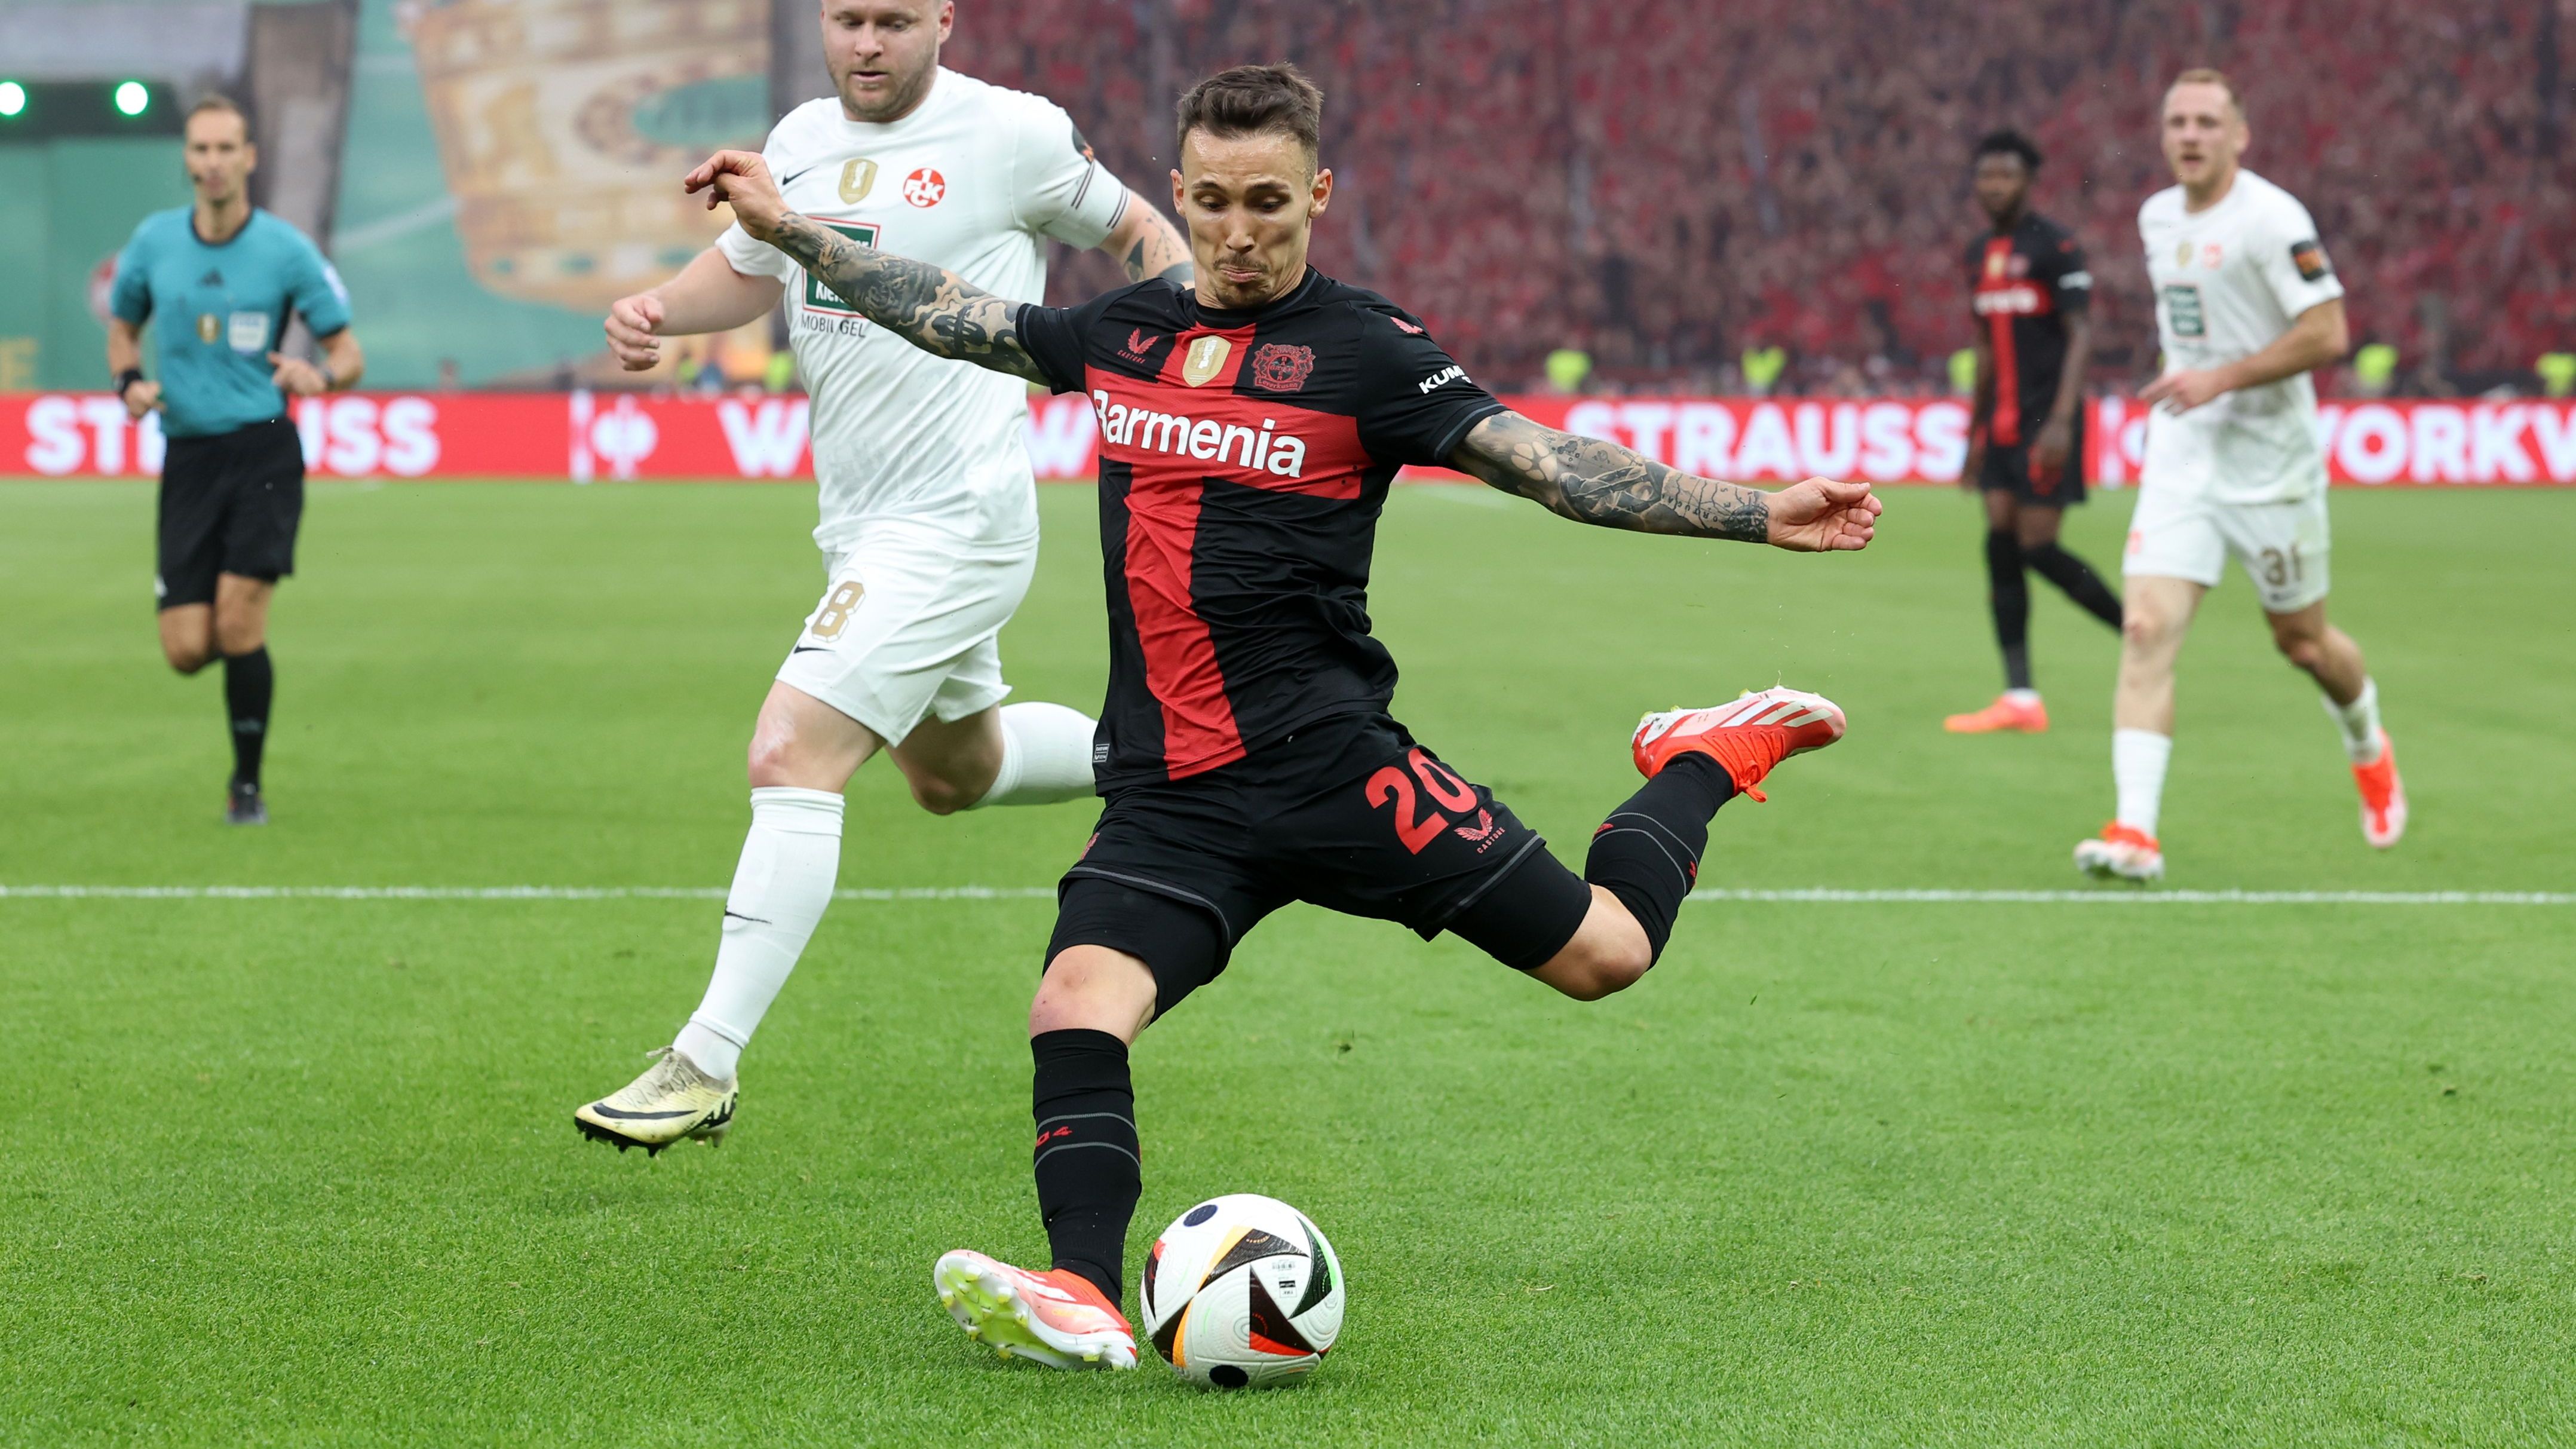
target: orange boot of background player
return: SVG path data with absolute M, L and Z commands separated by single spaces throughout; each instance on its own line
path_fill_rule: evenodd
M 1972 712 L 1947 716 L 1944 728 L 1951 733 L 1984 733 L 2010 731 L 2041 733 L 2048 729 L 2048 717 L 2040 696 L 2034 691 L 2006 691 L 1985 708 Z

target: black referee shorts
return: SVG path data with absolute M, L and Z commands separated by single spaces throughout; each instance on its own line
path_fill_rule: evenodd
M 1484 787 L 1464 779 L 1383 714 L 1356 714 L 1323 721 L 1233 764 L 1178 782 L 1119 789 L 1109 797 L 1090 845 L 1059 886 L 1060 912 L 1046 960 L 1075 945 L 1097 945 L 1139 957 L 1155 975 L 1160 1013 L 1223 971 L 1234 946 L 1267 914 L 1295 900 L 1352 915 L 1396 921 L 1428 939 L 1447 929 L 1518 970 L 1541 967 L 1571 940 L 1591 905 L 1591 888 L 1545 849 L 1545 842 Z
M 2045 507 L 2060 507 L 2084 503 L 2086 497 L 2085 454 L 2087 431 L 2083 408 L 2077 409 L 2066 463 L 2052 473 L 2038 473 L 2031 464 L 2031 443 L 2037 430 L 2025 426 L 2022 443 L 2011 445 L 1989 442 L 1979 486 L 1983 491 L 2008 491 L 2020 502 Z
M 231 573 L 271 582 L 291 574 L 303 500 L 304 464 L 298 430 L 282 416 L 219 435 L 169 438 L 158 498 L 158 543 L 155 587 L 159 609 L 213 602 L 218 574 Z

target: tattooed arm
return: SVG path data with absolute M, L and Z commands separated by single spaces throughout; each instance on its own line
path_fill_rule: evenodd
M 1018 337 L 1015 320 L 1018 305 L 976 287 L 940 267 L 876 251 L 787 208 L 763 159 L 756 153 L 723 150 L 683 179 L 686 192 L 705 192 L 709 210 L 720 201 L 731 204 L 736 220 L 750 237 L 778 248 L 868 319 L 935 355 L 965 361 L 1043 385 L 1050 382 Z
M 1186 288 L 1194 281 L 1194 269 L 1189 251 L 1174 224 L 1141 194 L 1130 190 L 1123 216 L 1098 248 L 1119 260 L 1132 282 L 1159 276 Z
M 1449 455 L 1451 464 L 1502 491 L 1531 499 L 1567 518 L 1596 525 L 1656 533 L 1768 543 L 1795 551 L 1851 551 L 1867 546 L 1882 506 L 1867 484 L 1812 479 L 1774 493 L 1690 475 L 1611 443 L 1542 426 L 1519 414 L 1505 411 L 1480 421 Z

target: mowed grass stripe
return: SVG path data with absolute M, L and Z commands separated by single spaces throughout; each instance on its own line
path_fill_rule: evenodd
M 2354 905 L 2389 906 L 2576 906 L 2576 893 L 2492 891 L 2244 891 L 2240 890 L 2080 891 L 1911 888 L 1715 889 L 1696 890 L 1690 899 L 1702 902 L 1824 904 L 2040 904 L 2209 906 Z M 511 901 L 722 900 L 729 894 L 722 888 L 538 886 L 219 886 L 49 885 L 0 886 L 0 899 L 188 900 Z M 834 892 L 835 900 L 877 903 L 1051 900 L 1058 892 L 1051 886 L 1002 887 L 967 885 L 954 887 L 846 888 Z

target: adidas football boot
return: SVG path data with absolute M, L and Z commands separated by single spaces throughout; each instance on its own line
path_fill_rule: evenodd
M 2105 826 L 2100 835 L 2080 842 L 2073 852 L 2077 868 L 2100 879 L 2118 878 L 2143 883 L 2159 881 L 2165 871 L 2157 839 L 2116 820 Z
M 2389 738 L 2383 729 L 2379 734 L 2380 754 L 2371 764 L 2352 766 L 2361 801 L 2360 819 L 2366 843 L 2381 850 L 2393 846 L 2404 833 L 2408 819 L 2408 801 Z
M 1745 694 L 1734 702 L 1713 708 L 1668 711 L 1644 716 L 1632 740 L 1632 757 L 1641 774 L 1651 778 L 1682 752 L 1698 752 L 1717 760 L 1740 792 L 1759 802 L 1768 799 L 1758 787 L 1770 770 L 1788 757 L 1829 746 L 1844 735 L 1847 721 L 1840 708 L 1820 695 L 1778 687 Z
M 1947 716 L 1943 726 L 1948 732 L 1969 734 L 2003 732 L 2045 733 L 2048 728 L 2048 716 L 2040 697 L 2035 693 L 2024 692 L 2019 696 L 2009 691 L 1981 710 Z
M 994 1347 L 1001 1358 L 1024 1358 L 1052 1368 L 1126 1370 L 1137 1367 L 1136 1343 L 1128 1320 L 1092 1283 L 1067 1269 L 1035 1274 L 966 1249 L 945 1253 L 934 1266 L 934 1281 L 940 1300 L 971 1338 Z
M 736 1080 L 711 1078 L 674 1047 L 662 1047 L 649 1053 L 656 1063 L 628 1086 L 609 1096 L 576 1109 L 576 1126 L 586 1138 L 615 1144 L 621 1152 L 630 1147 L 643 1147 L 650 1156 L 685 1138 L 696 1138 L 717 1146 L 728 1129 L 739 1097 Z

